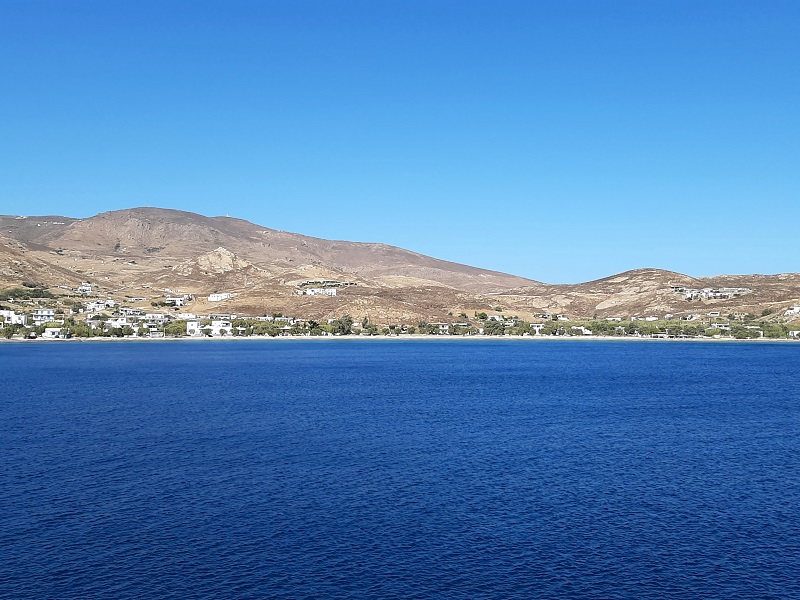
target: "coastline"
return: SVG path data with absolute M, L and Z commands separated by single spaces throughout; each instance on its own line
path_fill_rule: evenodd
M 105 337 L 99 336 L 87 338 L 42 338 L 28 339 L 14 338 L 10 339 L 0 338 L 0 343 L 72 343 L 95 342 L 101 343 L 160 342 L 196 342 L 269 341 L 289 343 L 293 341 L 347 342 L 398 341 L 473 341 L 477 342 L 488 341 L 531 342 L 556 341 L 563 342 L 588 341 L 658 342 L 673 343 L 677 342 L 722 343 L 800 343 L 800 339 L 784 338 L 755 338 L 747 339 L 725 338 L 659 338 L 624 336 L 500 336 L 474 335 L 437 335 L 416 334 L 412 335 L 388 336 L 381 335 L 373 336 L 354 335 L 340 336 L 236 336 L 214 337 L 163 337 L 157 338 L 135 337 Z

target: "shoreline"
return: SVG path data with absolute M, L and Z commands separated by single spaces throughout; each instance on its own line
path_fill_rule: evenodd
M 800 339 L 788 338 L 755 338 L 747 339 L 725 338 L 659 338 L 624 336 L 532 336 L 440 335 L 413 335 L 386 336 L 382 335 L 374 336 L 353 335 L 341 336 L 249 336 L 201 337 L 163 337 L 157 338 L 135 337 L 104 337 L 100 336 L 85 338 L 42 338 L 28 339 L 14 338 L 10 339 L 0 338 L 0 343 L 68 343 L 91 342 L 107 343 L 118 342 L 219 342 L 242 341 L 269 341 L 282 342 L 303 341 L 360 341 L 369 342 L 382 340 L 387 341 L 490 341 L 528 342 L 557 341 L 598 341 L 649 342 L 740 343 L 744 342 L 755 343 L 800 343 Z

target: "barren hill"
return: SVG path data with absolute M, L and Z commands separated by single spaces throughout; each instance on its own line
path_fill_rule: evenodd
M 444 319 L 462 313 L 497 312 L 529 318 L 542 313 L 564 313 L 571 317 L 676 316 L 714 311 L 782 314 L 787 307 L 800 304 L 800 274 L 766 275 L 728 275 L 702 279 L 657 269 L 640 269 L 577 285 L 553 285 L 441 260 L 383 244 L 325 240 L 272 229 L 231 217 L 208 217 L 187 212 L 155 208 L 138 208 L 103 213 L 83 220 L 66 217 L 0 217 L 0 290 L 20 285 L 23 281 L 55 286 L 75 287 L 83 280 L 92 283 L 98 295 L 118 298 L 146 298 L 149 303 L 175 292 L 194 294 L 198 299 L 192 307 L 194 311 L 227 310 L 258 314 L 278 312 L 319 319 L 348 313 L 357 317 L 412 322 L 416 319 Z M 727 298 L 703 297 L 688 299 L 682 289 L 742 288 L 747 290 Z M 304 282 L 340 282 L 336 296 L 302 294 Z M 217 290 L 236 294 L 230 301 L 212 304 L 202 299 Z
M 57 217 L 32 217 L 22 220 L 2 216 L 2 231 L 23 242 L 84 255 L 142 261 L 157 259 L 172 262 L 191 260 L 221 247 L 228 250 L 270 273 L 307 279 L 306 275 L 331 278 L 354 277 L 381 284 L 383 278 L 389 278 L 389 287 L 395 287 L 406 279 L 412 285 L 441 285 L 479 293 L 536 283 L 526 279 L 440 260 L 384 244 L 331 241 L 266 228 L 243 220 L 227 217 L 207 217 L 182 211 L 154 208 L 138 208 L 104 213 L 88 219 L 80 220 Z

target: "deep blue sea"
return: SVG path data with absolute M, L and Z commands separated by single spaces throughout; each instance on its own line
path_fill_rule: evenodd
M 742 343 L 559 341 L 262 340 L 258 341 L 0 343 L 0 597 L 18 599 L 227 598 L 800 598 L 800 343 Z

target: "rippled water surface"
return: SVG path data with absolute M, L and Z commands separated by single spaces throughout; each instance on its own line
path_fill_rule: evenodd
M 265 341 L 0 344 L 0 598 L 800 598 L 800 344 L 625 343 L 588 341 Z

